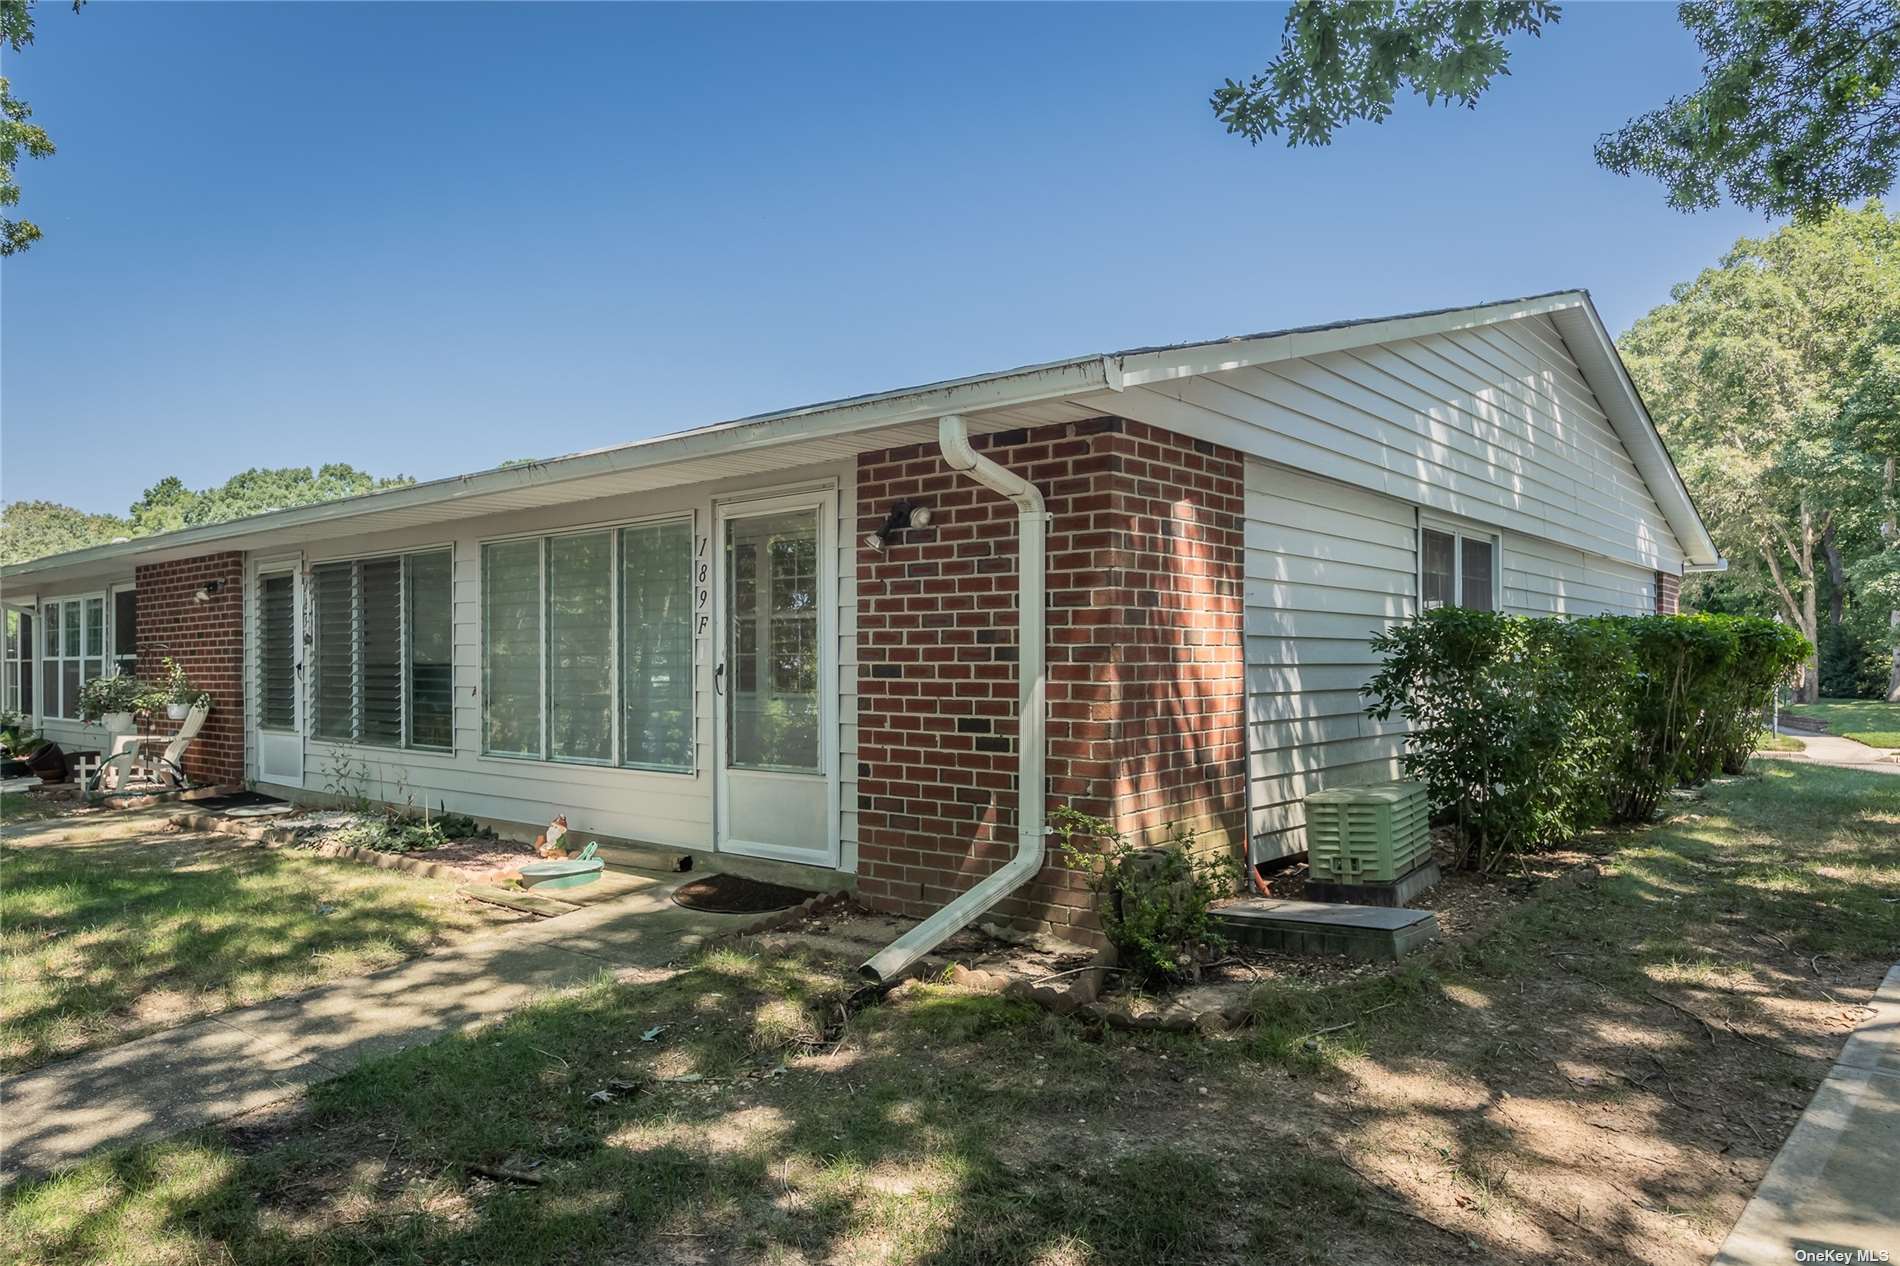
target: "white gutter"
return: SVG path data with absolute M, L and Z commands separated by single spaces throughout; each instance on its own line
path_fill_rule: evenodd
M 1723 573 L 1728 572 L 1730 565 L 1730 560 L 1718 557 L 1713 563 L 1706 563 L 1685 562 L 1683 569 L 1684 574 Z
M 939 443 L 946 464 L 1014 501 L 1019 511 L 1019 697 L 1017 802 L 1018 850 L 1007 863 L 862 964 L 860 974 L 880 984 L 895 982 L 921 957 L 981 915 L 1038 872 L 1044 860 L 1046 727 L 1045 584 L 1046 535 L 1050 519 L 1039 491 L 1032 483 L 973 450 L 963 418 L 953 414 L 939 418 Z

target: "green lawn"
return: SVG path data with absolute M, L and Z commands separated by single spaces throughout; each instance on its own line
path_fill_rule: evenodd
M 1871 746 L 1885 748 L 1900 748 L 1900 703 L 1852 699 L 1823 699 L 1817 703 L 1789 705 L 1784 708 L 1785 712 L 1827 720 L 1830 733 Z
M 1805 752 L 1806 745 L 1799 739 L 1791 736 L 1774 733 L 1764 733 L 1756 747 L 1756 751 Z
M 0 1257 L 17 1263 L 778 1262 L 1002 1263 L 1547 1261 L 1705 1261 L 1714 1251 L 1900 944 L 1900 780 L 1824 767 L 1762 762 L 1758 773 L 1718 783 L 1664 827 L 1594 842 L 1595 860 L 1541 886 L 1500 881 L 1511 900 L 1489 930 L 1400 969 L 1341 983 L 1282 983 L 1258 995 L 1259 1025 L 1229 1040 L 1107 1031 L 943 983 L 908 989 L 845 1020 L 851 958 L 715 950 L 668 979 L 597 987 L 549 1000 L 492 1029 L 382 1059 L 314 1090 L 293 1112 L 97 1158 L 0 1204 Z
M 486 909 L 456 897 L 450 883 L 201 835 L 154 834 L 95 838 L 111 829 L 110 818 L 97 816 L 41 823 L 22 836 L 9 812 L 9 839 L 0 840 L 0 1072 L 12 1072 L 155 1028 L 372 970 L 425 951 L 432 945 L 494 924 Z

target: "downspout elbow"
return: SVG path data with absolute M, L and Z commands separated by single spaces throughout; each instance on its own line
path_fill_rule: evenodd
M 1045 860 L 1046 734 L 1046 695 L 1045 630 L 1047 513 L 1043 497 L 1034 484 L 974 450 L 963 418 L 950 414 L 939 419 L 939 443 L 946 464 L 1012 500 L 1019 510 L 1018 615 L 1019 619 L 1018 794 L 1018 846 L 1008 862 L 928 917 L 862 965 L 860 974 L 883 985 L 899 979 L 915 962 L 1037 874 Z

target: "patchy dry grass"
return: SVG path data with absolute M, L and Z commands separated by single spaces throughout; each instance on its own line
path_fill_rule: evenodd
M 12 1262 L 873 1262 L 930 1263 L 1699 1261 L 1710 1256 L 1900 945 L 1900 785 L 1874 774 L 1776 765 L 1720 784 L 1661 829 L 1600 841 L 1595 862 L 1551 882 L 1472 941 L 1375 978 L 1263 991 L 1256 1026 L 1228 1040 L 1105 1031 L 945 984 L 917 985 L 846 1018 L 853 959 L 735 948 L 709 953 L 667 978 L 566 994 L 485 1031 L 391 1057 L 321 1087 L 286 1115 L 103 1156 L 7 1197 L 0 1220 L 0 1255 Z
M 12 1072 L 157 1028 L 386 966 L 496 923 L 495 915 L 457 897 L 448 883 L 203 835 L 153 833 L 93 838 L 86 824 L 111 823 L 111 818 L 94 818 L 0 843 L 0 1071 Z

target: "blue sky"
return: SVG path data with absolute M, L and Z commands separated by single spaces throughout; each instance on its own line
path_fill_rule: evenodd
M 202 487 L 250 466 L 341 462 L 425 478 L 598 446 L 780 407 L 1076 354 L 1587 286 L 1616 332 L 1764 220 L 1733 208 L 1688 217 L 1669 210 L 1654 183 L 1605 174 L 1589 157 L 1596 135 L 1697 82 L 1698 53 L 1667 5 L 1572 4 L 1546 39 L 1515 44 L 1512 75 L 1472 113 L 1404 102 L 1393 120 L 1346 129 L 1329 150 L 1252 149 L 1213 122 L 1205 98 L 1222 77 L 1262 65 L 1277 47 L 1282 9 L 1238 6 L 791 6 L 107 4 L 38 6 L 38 41 L 5 68 L 60 147 L 56 158 L 22 165 L 23 209 L 47 239 L 0 268 L 0 494 L 117 512 L 165 473 Z

